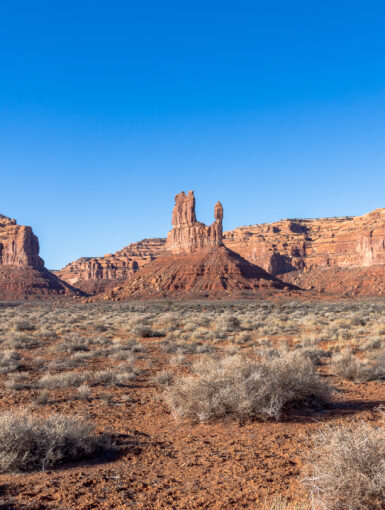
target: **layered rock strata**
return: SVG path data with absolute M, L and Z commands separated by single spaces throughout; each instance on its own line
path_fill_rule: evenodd
M 221 236 L 223 209 L 218 203 L 213 230 L 197 221 L 195 215 L 195 199 L 193 194 L 177 194 L 173 217 L 173 228 L 167 239 L 167 245 L 165 239 L 145 240 L 146 252 L 144 256 L 139 249 L 134 256 L 126 249 L 120 251 L 123 265 L 126 256 L 137 263 L 126 274 L 131 277 L 138 268 L 162 255 L 167 246 L 173 253 L 184 253 L 193 252 L 197 246 L 220 243 L 239 254 L 245 259 L 272 274 L 307 288 L 313 287 L 328 293 L 341 294 L 345 280 L 347 292 L 365 295 L 378 295 L 385 284 L 385 217 L 385 209 L 378 209 L 364 216 L 311 219 L 288 219 L 272 223 L 246 226 L 225 232 Z M 95 279 L 95 273 L 83 271 L 85 266 L 76 265 L 71 271 L 59 272 L 60 277 L 75 283 L 80 276 Z M 92 281 L 115 283 L 108 276 L 108 262 L 111 256 L 101 258 L 97 280 L 87 280 Z M 366 284 L 361 284 L 370 273 L 364 269 L 374 267 L 375 284 L 371 285 L 369 276 Z M 333 285 L 333 274 L 338 274 L 340 285 Z
M 230 297 L 234 298 L 261 297 L 266 297 L 283 292 L 290 295 L 297 290 L 296 286 L 281 281 L 261 268 L 252 264 L 227 248 L 223 247 L 206 248 L 192 253 L 184 253 L 163 255 L 154 261 L 146 265 L 132 277 L 121 285 L 109 290 L 105 294 L 96 296 L 96 300 L 111 300 L 116 301 L 133 298 L 153 299 L 166 298 L 192 299 L 197 298 L 217 298 Z
M 306 272 L 318 268 L 336 267 L 349 269 L 367 267 L 380 264 L 385 264 L 385 209 L 378 209 L 363 216 L 313 219 L 282 220 L 278 222 L 237 228 L 224 234 L 223 240 L 225 245 L 238 253 L 248 260 L 259 265 L 273 274 L 277 275 L 300 270 Z
M 61 280 L 44 267 L 44 262 L 39 255 L 39 245 L 38 238 L 34 235 L 31 227 L 18 225 L 15 220 L 0 214 L 0 300 L 13 300 L 33 298 L 44 298 L 60 296 L 74 296 L 82 294 L 78 290 L 73 288 L 67 283 Z
M 144 265 L 161 255 L 165 250 L 166 239 L 153 238 L 155 239 L 144 239 L 139 242 L 131 244 L 119 251 L 99 257 L 83 257 L 69 264 L 55 274 L 65 281 L 86 292 L 92 294 L 103 291 L 118 284 L 131 276 Z
M 166 248 L 174 254 L 185 253 L 192 253 L 207 247 L 216 247 L 223 246 L 222 238 L 223 232 L 222 222 L 223 218 L 223 208 L 220 202 L 215 205 L 214 212 L 215 220 L 212 225 L 207 226 L 196 219 L 195 206 L 195 198 L 193 190 L 187 193 L 181 192 L 175 196 L 175 204 L 172 216 L 172 228 L 167 237 Z
M 261 268 L 249 262 L 236 253 L 222 245 L 222 230 L 223 208 L 219 201 L 214 209 L 215 220 L 212 225 L 207 226 L 197 221 L 195 211 L 195 198 L 192 191 L 186 195 L 183 191 L 175 197 L 175 204 L 172 217 L 172 229 L 168 235 L 166 245 L 167 250 L 155 260 L 143 266 L 137 273 L 120 285 L 106 292 L 101 298 L 107 300 L 118 300 L 130 298 L 151 298 L 172 297 L 184 299 L 199 297 L 247 296 L 266 295 L 274 291 L 293 291 L 297 289 L 291 284 L 284 283 Z
M 39 244 L 38 239 L 33 233 L 31 227 L 27 226 L 17 225 L 16 220 L 0 215 L 0 265 L 10 265 L 20 267 L 30 266 L 33 267 L 44 267 L 44 262 L 39 256 Z

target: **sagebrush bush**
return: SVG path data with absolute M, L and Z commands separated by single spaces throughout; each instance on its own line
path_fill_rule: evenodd
M 174 415 L 189 418 L 195 421 L 207 421 L 213 419 L 220 419 L 230 416 L 240 420 L 251 418 L 262 419 L 279 418 L 283 409 L 293 405 L 310 405 L 316 401 L 325 402 L 331 390 L 328 384 L 321 379 L 310 360 L 294 352 L 290 352 L 273 358 L 256 361 L 244 357 L 240 355 L 228 356 L 221 359 L 205 358 L 193 365 L 193 376 L 184 377 L 177 380 L 165 391 L 165 399 L 170 406 Z
M 385 508 L 385 429 L 381 427 L 374 427 L 364 422 L 353 428 L 347 426 L 329 427 L 320 431 L 313 439 L 313 448 L 308 455 L 303 482 L 310 492 L 314 508 L 333 510 L 379 510 Z
M 108 447 L 110 442 L 106 436 L 98 436 L 94 434 L 94 428 L 92 424 L 80 418 L 57 414 L 46 417 L 40 417 L 32 416 L 25 411 L 8 411 L 0 414 L 0 472 L 21 471 L 26 471 L 40 468 L 41 469 L 66 461 L 88 457 Z
M 356 357 L 348 350 L 335 354 L 334 354 L 332 358 L 330 367 L 333 374 L 347 380 L 351 380 L 357 382 L 363 382 L 382 377 L 383 372 L 379 364 L 375 362 L 371 363 L 367 360 L 362 360 Z
M 16 371 L 20 366 L 19 360 L 22 359 L 20 355 L 17 351 L 13 350 L 5 350 L 0 352 L 0 374 L 5 374 Z

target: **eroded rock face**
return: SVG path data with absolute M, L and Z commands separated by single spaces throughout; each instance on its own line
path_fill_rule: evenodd
M 156 258 L 165 251 L 165 246 L 166 240 L 162 238 L 156 238 L 154 239 L 144 239 L 139 242 L 131 244 L 119 251 L 99 257 L 83 257 L 67 265 L 61 270 L 54 273 L 65 281 L 91 294 L 102 291 L 133 275 L 139 268 Z
M 223 232 L 222 222 L 223 218 L 223 208 L 220 202 L 215 205 L 214 212 L 215 222 L 211 225 L 207 226 L 196 219 L 195 206 L 195 199 L 193 190 L 187 193 L 183 192 L 176 195 L 175 200 L 175 204 L 172 216 L 172 228 L 167 237 L 166 248 L 174 254 L 185 253 L 192 253 L 207 247 L 218 247 L 223 246 L 222 238 Z
M 104 293 L 93 298 L 98 301 L 137 298 L 149 299 L 170 297 L 184 299 L 230 297 L 264 297 L 271 296 L 277 293 L 291 295 L 297 291 L 296 287 L 282 281 L 255 265 L 250 263 L 226 247 L 222 246 L 214 248 L 207 247 L 190 253 L 181 253 L 175 254 L 168 252 L 143 267 L 135 275 L 116 287 L 108 290 Z
M 39 256 L 39 244 L 38 239 L 33 233 L 31 227 L 18 225 L 15 220 L 2 215 L 0 215 L 0 265 L 8 265 L 20 267 L 44 267 L 44 262 Z
M 223 209 L 219 201 L 214 208 L 215 222 L 208 227 L 196 219 L 194 194 L 190 192 L 177 194 L 172 219 L 173 228 L 166 239 L 149 239 L 133 244 L 114 254 L 98 258 L 81 259 L 69 265 L 57 274 L 66 281 L 82 288 L 84 281 L 98 286 L 92 292 L 114 285 L 114 278 L 124 279 L 134 275 L 138 269 L 164 254 L 166 249 L 172 253 L 192 253 L 205 247 L 224 245 L 250 262 L 277 276 L 285 275 L 285 280 L 307 288 L 313 287 L 328 292 L 340 292 L 344 287 L 345 279 L 347 292 L 353 289 L 355 293 L 373 295 L 383 294 L 382 285 L 385 290 L 385 209 L 378 209 L 368 214 L 357 217 L 324 218 L 316 219 L 289 219 L 272 223 L 246 226 L 222 233 Z M 365 280 L 365 275 L 373 274 L 374 283 L 371 287 L 359 283 Z M 349 270 L 344 272 L 338 272 L 339 282 L 338 289 L 335 283 L 334 268 L 339 268 Z M 360 270 L 371 267 L 375 268 L 372 273 Z
M 44 267 L 44 262 L 39 256 L 39 244 L 38 239 L 33 233 L 31 227 L 18 225 L 15 220 L 0 214 L 0 300 L 35 299 L 42 299 L 55 298 L 59 296 L 79 296 L 81 292 L 62 281 Z
M 385 264 L 385 209 L 378 209 L 370 213 L 362 216 L 354 217 L 284 220 L 274 223 L 240 227 L 225 233 L 223 239 L 225 245 L 253 263 L 257 264 L 273 274 L 278 275 L 299 270 L 306 272 L 316 268 L 336 267 L 353 269 L 380 264 Z

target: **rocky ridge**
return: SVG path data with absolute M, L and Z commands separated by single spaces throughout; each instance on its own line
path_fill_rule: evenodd
M 209 235 L 210 242 L 218 243 L 221 236 L 223 245 L 237 253 L 250 262 L 259 266 L 269 273 L 305 288 L 311 288 L 333 294 L 343 293 L 344 286 L 347 293 L 359 295 L 380 295 L 385 285 L 385 209 L 378 209 L 362 216 L 312 219 L 287 219 L 271 223 L 239 227 L 220 236 L 223 213 L 223 209 L 217 213 L 214 224 L 215 234 Z M 123 265 L 126 257 L 132 261 L 126 272 L 127 277 L 133 276 L 140 267 L 164 254 L 167 246 L 176 252 L 189 252 L 201 243 L 202 234 L 210 228 L 196 221 L 191 209 L 191 203 L 195 203 L 195 199 L 187 194 L 183 206 L 178 202 L 176 213 L 174 207 L 173 222 L 177 230 L 171 232 L 167 239 L 145 240 L 140 243 L 135 243 L 117 253 L 121 259 L 118 263 Z M 109 265 L 114 259 L 114 254 L 97 259 L 99 264 L 98 280 L 92 273 L 85 270 L 92 259 L 76 261 L 57 273 L 61 278 L 74 284 L 79 283 L 79 276 L 99 285 L 106 281 L 112 286 L 118 283 L 109 277 Z M 184 237 L 188 233 L 195 235 L 190 245 L 186 245 Z M 130 249 L 142 243 L 146 246 L 145 255 L 138 249 Z M 337 286 L 332 274 L 337 274 L 340 282 Z M 69 273 L 73 279 L 68 279 Z
M 385 209 L 378 209 L 362 216 L 312 219 L 304 219 L 284 220 L 272 223 L 237 228 L 224 234 L 224 244 L 231 249 L 270 272 L 277 275 L 299 270 L 306 272 L 318 268 L 336 267 L 345 268 L 361 268 L 379 264 L 385 264 Z
M 166 239 L 155 238 L 153 239 L 144 239 L 140 242 L 132 243 L 117 252 L 99 257 L 83 257 L 66 265 L 61 271 L 55 271 L 56 275 L 70 284 L 88 293 L 92 294 L 103 291 L 116 285 L 130 277 L 144 265 L 150 262 L 162 254 L 165 250 Z

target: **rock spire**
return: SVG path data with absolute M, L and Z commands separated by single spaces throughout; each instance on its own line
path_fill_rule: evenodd
M 181 192 L 175 196 L 175 204 L 172 216 L 172 228 L 167 237 L 166 248 L 174 254 L 183 253 L 192 253 L 208 247 L 218 247 L 223 246 L 222 238 L 223 232 L 222 222 L 223 218 L 223 208 L 220 202 L 215 205 L 214 210 L 215 221 L 211 225 L 207 226 L 196 219 L 195 206 L 195 198 L 193 190 L 187 193 Z

